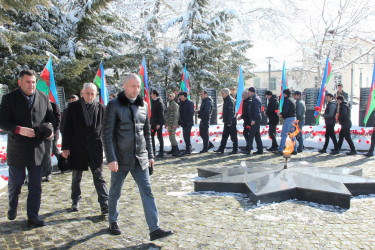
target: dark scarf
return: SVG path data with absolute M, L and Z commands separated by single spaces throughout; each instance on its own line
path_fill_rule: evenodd
M 92 126 L 93 122 L 95 107 L 95 100 L 93 103 L 89 104 L 85 102 L 84 98 L 81 98 L 81 104 L 85 120 L 87 127 L 88 127 Z
M 132 104 L 134 105 L 143 107 L 144 105 L 143 97 L 140 95 L 139 94 L 133 104 L 126 96 L 124 90 L 117 95 L 117 96 L 119 103 L 123 105 L 127 105 Z

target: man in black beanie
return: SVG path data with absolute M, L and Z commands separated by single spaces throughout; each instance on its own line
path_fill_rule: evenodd
M 265 112 L 268 118 L 269 132 L 268 132 L 270 137 L 272 141 L 272 143 L 271 147 L 266 150 L 268 151 L 277 151 L 278 149 L 278 144 L 276 138 L 276 129 L 279 122 L 279 117 L 276 112 L 277 111 L 279 107 L 279 103 L 277 97 L 270 91 L 266 91 L 266 98 L 268 99 L 268 103 L 267 108 Z

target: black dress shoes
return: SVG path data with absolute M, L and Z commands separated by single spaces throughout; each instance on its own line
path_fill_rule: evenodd
M 364 154 L 364 156 L 368 156 L 369 157 L 373 156 L 373 152 L 369 152 L 371 151 L 367 152 L 368 153 Z
M 122 233 L 117 223 L 118 222 L 112 222 L 114 223 L 110 223 L 109 228 L 110 233 L 113 235 L 120 235 Z
M 252 153 L 255 155 L 259 155 L 263 154 L 263 151 L 257 151 Z
M 219 149 L 213 151 L 214 153 L 218 153 L 223 154 L 224 152 L 224 150 L 223 150 L 219 148 Z
M 230 152 L 229 155 L 237 154 L 239 152 L 236 150 L 234 150 Z
M 165 231 L 161 229 L 157 229 L 157 230 L 151 233 L 150 234 L 150 240 L 152 241 L 162 238 L 172 235 L 174 233 L 171 231 Z
M 71 207 L 71 211 L 74 212 L 80 211 L 79 210 L 79 203 L 73 203 Z
M 28 222 L 29 226 L 32 226 L 41 227 L 45 226 L 45 224 L 44 220 L 43 220 L 38 216 L 36 217 L 32 217 L 28 218 Z
M 107 215 L 108 213 L 108 205 L 107 204 L 103 204 L 102 206 L 101 204 L 101 214 L 103 215 Z
M 9 220 L 15 220 L 17 216 L 17 210 L 15 209 L 9 209 L 7 213 L 7 216 Z

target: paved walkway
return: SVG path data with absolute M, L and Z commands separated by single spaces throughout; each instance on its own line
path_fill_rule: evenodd
M 71 174 L 54 173 L 52 181 L 43 184 L 42 205 L 40 212 L 41 217 L 45 219 L 47 225 L 42 228 L 27 228 L 26 223 L 26 203 L 27 189 L 25 185 L 20 198 L 19 215 L 15 221 L 7 221 L 6 214 L 8 206 L 6 189 L 1 191 L 0 202 L 0 249 L 123 249 L 127 248 L 136 249 L 258 249 L 326 249 L 330 248 L 359 249 L 375 249 L 375 196 L 356 197 L 351 200 L 351 209 L 347 210 L 299 201 L 290 201 L 256 206 L 246 196 L 239 194 L 193 193 L 193 182 L 197 175 L 196 167 L 235 166 L 243 160 L 250 160 L 255 162 L 282 163 L 282 157 L 267 153 L 261 156 L 250 157 L 239 154 L 232 156 L 226 154 L 222 156 L 208 153 L 203 155 L 195 154 L 189 157 L 167 158 L 158 161 L 152 180 L 152 184 L 158 207 L 161 227 L 176 231 L 172 237 L 150 243 L 138 190 L 132 178 L 128 178 L 124 186 L 120 207 L 121 211 L 119 224 L 123 232 L 121 236 L 112 236 L 107 232 L 108 220 L 100 215 L 100 210 L 90 172 L 85 172 L 82 182 L 83 200 L 80 212 L 70 213 L 70 190 Z M 292 157 L 292 161 L 305 161 L 328 167 L 363 167 L 363 175 L 375 179 L 375 158 L 365 158 L 361 155 L 353 156 L 333 156 L 310 151 Z M 105 178 L 109 182 L 109 171 L 105 169 Z

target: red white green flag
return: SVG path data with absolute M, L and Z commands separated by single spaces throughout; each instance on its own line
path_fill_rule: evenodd
M 145 57 L 143 57 L 143 60 L 139 74 L 141 79 L 141 94 L 144 99 L 148 105 L 149 113 L 149 118 L 151 118 L 151 102 L 149 92 L 150 92 L 149 89 L 148 83 L 147 70 L 145 61 Z
M 50 57 L 46 65 L 41 74 L 41 79 L 38 80 L 36 86 L 37 89 L 43 92 L 48 96 L 50 101 L 55 103 L 59 105 L 57 93 L 56 88 L 53 71 L 51 58 Z

